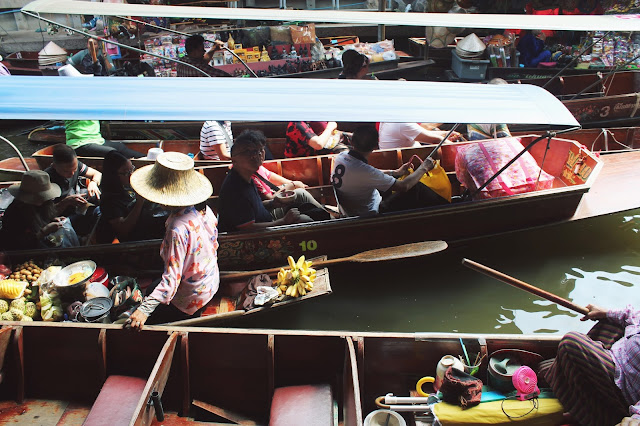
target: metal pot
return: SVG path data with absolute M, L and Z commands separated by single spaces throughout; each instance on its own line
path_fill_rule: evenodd
M 529 351 L 514 349 L 502 349 L 491 354 L 488 365 L 488 384 L 495 389 L 505 392 L 510 392 L 515 390 L 512 380 L 513 374 L 517 369 L 524 365 L 527 365 L 535 370 L 537 366 L 544 358 L 540 355 Z
M 80 309 L 79 315 L 85 322 L 98 323 L 111 323 L 110 314 L 111 307 L 113 306 L 111 299 L 107 297 L 96 297 L 83 303 Z
M 95 272 L 96 268 L 95 262 L 88 260 L 84 261 L 78 262 L 69 265 L 60 270 L 53 278 L 53 285 L 63 301 L 71 302 L 79 300 L 85 300 L 86 285 Z M 73 284 L 69 284 L 70 277 L 77 273 L 81 273 L 85 275 L 85 278 L 78 282 Z

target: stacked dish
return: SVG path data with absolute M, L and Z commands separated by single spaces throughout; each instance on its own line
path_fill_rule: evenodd
M 487 46 L 477 37 L 475 33 L 472 33 L 467 36 L 458 42 L 456 46 L 455 50 L 457 54 L 460 58 L 474 58 L 482 56 Z

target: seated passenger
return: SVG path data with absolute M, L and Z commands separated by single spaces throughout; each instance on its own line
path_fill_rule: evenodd
M 294 199 L 284 207 L 277 207 L 270 209 L 273 218 L 278 219 L 284 217 L 288 208 L 297 207 L 304 213 L 316 220 L 323 220 L 330 219 L 330 214 L 325 211 L 325 207 L 314 199 L 314 198 L 306 189 L 307 185 L 300 181 L 292 181 L 276 173 L 269 170 L 261 165 L 258 170 L 252 177 L 254 183 L 263 201 L 267 201 L 276 199 L 276 193 L 283 191 L 294 191 Z M 266 139 L 263 133 L 255 131 L 248 131 L 254 139 L 259 140 L 266 147 Z
M 500 138 L 507 137 L 511 137 L 511 133 L 506 124 L 467 124 L 467 139 L 471 141 L 475 140 Z M 486 83 L 497 85 L 508 84 L 503 78 L 495 78 Z
M 116 151 L 112 151 L 105 157 L 101 187 L 102 192 L 101 213 L 100 221 L 97 232 L 97 243 L 111 243 L 115 237 L 122 241 L 132 241 L 162 238 L 165 232 L 165 222 L 169 214 L 154 203 L 150 202 L 139 196 L 130 188 L 130 177 L 135 169 L 130 160 Z
M 286 158 L 302 157 L 342 152 L 347 150 L 348 137 L 344 133 L 337 131 L 337 122 L 302 122 L 289 122 L 286 131 L 286 140 L 284 154 Z
M 283 217 L 274 220 L 268 209 L 279 207 L 286 207 L 276 198 L 263 202 L 253 181 L 253 177 L 263 163 L 264 157 L 263 136 L 260 132 L 245 130 L 236 140 L 231 150 L 233 167 L 225 178 L 219 194 L 219 229 L 223 232 L 238 230 L 257 230 L 272 226 L 313 221 L 310 217 L 301 214 L 297 208 L 290 208 Z
M 220 160 L 231 161 L 230 149 L 233 144 L 233 136 L 230 121 L 211 121 L 205 121 L 201 129 L 200 136 L 200 151 L 202 158 L 210 160 Z
M 98 205 L 100 197 L 100 191 L 99 187 L 102 177 L 101 173 L 79 161 L 75 152 L 72 148 L 64 144 L 56 144 L 52 151 L 53 163 L 44 171 L 49 174 L 51 182 L 59 186 L 62 193 L 54 201 L 57 205 L 60 214 L 69 217 L 74 227 L 79 234 L 83 235 L 89 233 L 94 223 L 91 217 L 92 209 L 86 214 L 90 205 Z M 86 188 L 80 185 L 80 177 L 89 179 Z
M 368 56 L 360 53 L 354 49 L 348 49 L 343 52 L 341 58 L 343 70 L 338 77 L 338 79 L 377 79 L 372 75 L 368 75 L 370 60 Z
M 438 144 L 445 138 L 448 132 L 439 130 L 430 130 L 426 129 L 433 126 L 424 126 L 417 123 L 393 123 L 381 122 L 379 129 L 379 141 L 380 149 L 404 148 L 409 147 L 419 147 L 423 144 Z M 454 131 L 449 138 L 450 141 L 458 141 L 461 137 L 460 133 Z
M 2 229 L 0 229 L 0 248 L 7 250 L 21 250 L 56 247 L 70 247 L 80 245 L 76 234 L 68 219 L 61 216 L 53 200 L 61 194 L 60 188 L 56 183 L 51 183 L 49 174 L 39 169 L 25 172 L 20 183 L 10 186 L 8 190 L 15 198 L 7 208 L 2 219 Z
M 381 194 L 391 190 L 408 194 L 416 185 L 424 174 L 434 168 L 435 164 L 431 159 L 426 160 L 412 173 L 401 180 L 396 179 L 408 174 L 410 163 L 403 164 L 398 170 L 380 170 L 368 164 L 368 159 L 373 150 L 378 149 L 378 133 L 373 126 L 361 126 L 354 131 L 352 139 L 353 148 L 349 151 L 339 154 L 335 159 L 332 175 L 332 183 L 336 191 L 340 208 L 343 214 L 350 216 L 364 216 L 378 213 L 383 199 Z M 394 210 L 392 208 L 388 208 L 384 211 Z M 437 194 L 433 193 L 438 198 Z
M 78 155 L 89 157 L 103 157 L 109 152 L 116 149 L 128 158 L 139 158 L 145 155 L 129 148 L 121 142 L 107 141 L 102 137 L 100 130 L 100 122 L 96 120 L 65 120 L 66 144 L 75 150 Z

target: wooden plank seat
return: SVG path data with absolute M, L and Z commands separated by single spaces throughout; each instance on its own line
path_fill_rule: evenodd
M 147 381 L 146 379 L 135 377 L 116 375 L 112 375 L 107 378 L 84 423 L 85 426 L 105 426 L 129 424 L 130 420 L 136 413 L 138 402 L 143 394 Z
M 326 384 L 317 384 L 315 385 L 307 385 L 280 387 L 275 390 L 272 400 L 269 426 L 276 426 L 303 425 L 312 426 L 333 426 L 335 417 L 332 391 L 330 385 Z

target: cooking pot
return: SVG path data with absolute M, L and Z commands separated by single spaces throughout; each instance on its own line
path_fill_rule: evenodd
M 110 311 L 113 304 L 110 298 L 106 297 L 96 297 L 83 303 L 80 309 L 79 316 L 86 322 L 99 323 L 111 323 L 110 316 Z
M 488 366 L 488 385 L 495 389 L 504 392 L 510 392 L 515 390 L 512 380 L 513 375 L 517 369 L 524 365 L 528 366 L 535 370 L 537 366 L 544 358 L 539 354 L 523 350 L 515 349 L 503 349 L 495 352 L 490 355 Z
M 79 300 L 84 301 L 85 297 L 86 286 L 96 269 L 96 263 L 90 260 L 86 260 L 71 264 L 61 269 L 54 277 L 52 282 L 55 289 L 63 301 L 71 302 Z M 77 282 L 70 284 L 70 279 L 76 274 L 81 274 L 84 278 Z

